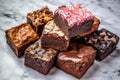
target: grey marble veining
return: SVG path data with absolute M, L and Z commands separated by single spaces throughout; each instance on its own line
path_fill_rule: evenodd
M 94 13 L 94 15 L 100 19 L 101 23 L 99 29 L 104 28 L 105 28 L 115 33 L 120 37 L 120 8 L 119 3 L 120 5 L 120 0 L 58 0 L 60 1 L 56 0 L 0 0 L 0 60 L 0 80 L 77 80 L 77 79 L 68 74 L 67 74 L 60 70 L 54 67 L 47 76 L 43 75 L 25 66 L 24 65 L 24 58 L 22 58 L 18 59 L 6 43 L 5 33 L 4 32 L 5 30 L 15 26 L 24 22 L 26 22 L 26 14 L 29 12 L 42 8 L 42 7 L 47 5 L 53 12 L 58 6 L 65 5 L 71 5 L 79 3 L 82 4 Z M 120 80 L 120 42 L 117 46 L 117 49 L 110 55 L 107 58 L 100 62 L 96 60 L 94 64 L 87 72 L 80 80 Z

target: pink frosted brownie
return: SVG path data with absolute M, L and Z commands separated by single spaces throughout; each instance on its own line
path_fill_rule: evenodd
M 94 15 L 83 6 L 79 4 L 76 5 L 68 7 L 64 6 L 59 7 L 56 11 L 55 9 L 54 15 L 55 13 L 54 19 L 56 24 L 61 27 L 65 29 L 68 29 L 69 33 L 70 38 L 71 37 L 74 37 L 85 32 L 89 31 L 91 28 L 94 21 Z

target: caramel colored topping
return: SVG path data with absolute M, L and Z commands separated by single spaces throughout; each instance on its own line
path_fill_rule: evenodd
M 51 34 L 55 33 L 56 34 L 59 36 L 64 36 L 64 32 L 61 31 L 59 27 L 55 24 L 53 20 L 51 21 L 49 21 L 45 26 L 43 32 L 43 34 L 49 34 L 47 33 Z
M 37 32 L 33 32 L 35 31 L 31 28 L 30 24 L 25 23 L 23 24 L 22 24 L 17 27 L 15 27 L 6 31 L 8 31 L 7 35 L 8 34 L 14 43 L 17 48 L 23 47 L 22 46 L 27 44 L 33 41 L 38 39 L 39 38 L 37 34 L 35 33 Z
M 52 10 L 51 12 L 47 6 L 44 7 L 40 10 L 35 11 L 31 13 L 28 13 L 27 16 L 28 19 L 32 20 L 33 25 L 36 26 L 42 25 L 53 19 L 53 15 Z M 40 24 L 39 25 L 39 23 L 40 23 Z

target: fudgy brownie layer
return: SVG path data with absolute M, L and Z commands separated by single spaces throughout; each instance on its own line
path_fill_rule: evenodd
M 87 36 L 88 35 L 98 30 L 99 24 L 100 24 L 100 20 L 98 18 L 94 18 L 94 23 L 93 21 L 92 28 L 88 31 L 83 33 L 77 36 L 78 38 Z
M 71 43 L 68 49 L 68 51 L 62 52 L 61 51 L 58 55 L 57 62 L 57 67 L 64 71 L 65 72 L 70 74 L 76 77 L 77 78 L 81 78 L 93 63 L 96 55 L 96 51 L 90 46 L 87 46 L 79 44 L 73 43 L 72 45 Z

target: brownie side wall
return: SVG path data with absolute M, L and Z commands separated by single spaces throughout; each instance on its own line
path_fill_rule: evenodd
M 55 57 L 54 57 L 49 61 L 45 61 L 31 58 L 31 57 L 30 53 L 29 55 L 25 55 L 25 60 L 24 64 L 29 67 L 45 75 L 47 75 L 51 68 L 54 66 L 55 62 Z
M 6 39 L 7 43 L 10 47 L 17 57 L 18 57 L 18 50 L 15 46 L 13 42 L 10 38 L 8 34 L 7 35 L 7 30 L 6 33 Z
M 44 24 L 39 26 L 35 26 L 33 25 L 31 20 L 28 18 L 27 19 L 27 23 L 29 23 L 35 32 L 40 36 L 41 36 L 44 26 Z
M 65 29 L 63 28 L 68 29 L 68 24 L 66 20 L 61 17 L 58 13 L 55 13 L 54 17 L 54 21 L 56 24 L 57 25 L 64 30 Z
M 19 58 L 23 56 L 25 52 L 25 49 L 35 42 L 37 40 L 35 40 L 33 41 L 28 44 L 21 47 L 18 51 L 18 56 Z
M 41 39 L 42 44 L 41 42 L 41 44 L 43 47 L 52 48 L 62 51 L 63 51 L 67 50 L 69 43 L 68 45 L 68 40 L 67 40 L 63 37 L 56 37 L 51 34 L 45 34 L 47 35 L 44 34 Z
M 71 38 L 84 33 L 91 30 L 94 20 L 89 20 L 80 25 L 75 25 L 67 31 L 69 31 L 70 38 Z

